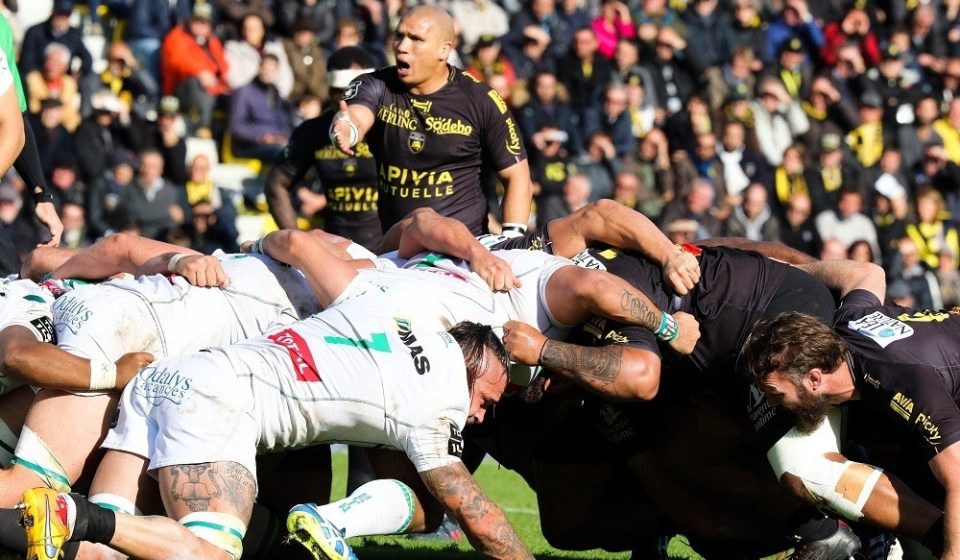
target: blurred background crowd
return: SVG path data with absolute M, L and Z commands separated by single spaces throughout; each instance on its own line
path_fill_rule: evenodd
M 871 260 L 887 269 L 891 299 L 921 308 L 960 305 L 960 237 L 955 221 L 960 210 L 960 0 L 440 0 L 458 22 L 459 44 L 454 63 L 495 88 L 512 107 L 529 152 L 535 192 L 534 228 L 599 198 L 612 198 L 651 217 L 678 243 L 728 235 L 784 243 L 817 257 Z M 271 227 L 263 197 L 263 176 L 295 127 L 329 107 L 325 60 L 342 46 L 362 46 L 382 65 L 392 64 L 391 34 L 408 4 L 391 0 L 0 0 L 0 10 L 13 27 L 32 126 L 65 229 L 63 245 L 83 246 L 110 232 L 128 230 L 202 250 L 236 250 L 238 235 L 252 237 Z M 21 185 L 12 174 L 0 184 L 0 232 L 25 252 L 42 236 Z M 309 221 L 327 204 L 315 177 L 293 195 L 300 214 Z

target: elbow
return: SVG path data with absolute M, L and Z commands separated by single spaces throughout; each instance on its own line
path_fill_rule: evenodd
M 625 371 L 626 382 L 623 395 L 627 401 L 644 402 L 653 400 L 657 395 L 659 391 L 660 377 L 660 369 L 659 364 L 649 363 L 653 360 L 646 360 L 642 359 L 637 361 L 635 365 Z M 628 354 L 623 357 L 625 361 L 631 360 Z
M 28 342 L 22 338 L 18 337 L 5 337 L 0 345 L 0 370 L 6 375 L 11 375 L 18 376 L 22 368 L 23 361 L 22 359 L 25 354 L 25 350 Z

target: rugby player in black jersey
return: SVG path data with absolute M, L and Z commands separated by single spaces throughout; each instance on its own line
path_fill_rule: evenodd
M 329 133 L 343 152 L 353 155 L 360 140 L 367 139 L 377 164 L 380 192 L 378 207 L 384 231 L 415 209 L 426 206 L 464 223 L 476 235 L 486 230 L 487 204 L 481 185 L 481 169 L 497 171 L 505 188 L 503 203 L 504 230 L 525 231 L 532 197 L 530 173 L 518 126 L 505 101 L 493 90 L 446 62 L 455 45 L 454 21 L 446 12 L 434 6 L 421 6 L 405 13 L 395 33 L 393 47 L 398 65 L 361 76 L 349 85 Z
M 318 117 L 304 122 L 293 131 L 290 140 L 267 177 L 267 196 L 271 213 L 281 229 L 297 229 L 297 214 L 291 201 L 291 190 L 298 188 L 312 165 L 326 197 L 326 206 L 323 210 L 324 230 L 350 239 L 371 250 L 376 248 L 382 235 L 377 209 L 377 172 L 372 153 L 366 143 L 362 142 L 355 147 L 353 156 L 343 153 L 331 142 L 327 133 L 337 110 L 328 110 Z M 345 47 L 333 53 L 328 61 L 328 71 L 332 99 L 341 98 L 349 83 L 357 76 L 374 70 L 374 59 L 360 47 Z
M 882 304 L 885 286 L 883 270 L 864 263 L 822 263 L 822 277 L 841 291 L 841 304 L 830 322 L 793 312 L 758 324 L 743 352 L 744 369 L 773 402 L 793 413 L 799 432 L 807 432 L 820 423 L 832 405 L 856 401 L 851 412 L 852 419 L 885 426 L 881 445 L 904 443 L 907 450 L 896 457 L 902 465 L 926 463 L 942 487 L 933 498 L 943 503 L 943 516 L 938 510 L 903 499 L 904 488 L 874 489 L 866 498 L 863 510 L 865 519 L 894 526 L 899 533 L 918 539 L 942 558 L 960 558 L 960 444 L 960 388 L 960 355 L 957 351 L 957 340 L 960 335 L 960 315 L 948 312 L 916 311 Z M 853 486 L 853 476 L 845 485 Z

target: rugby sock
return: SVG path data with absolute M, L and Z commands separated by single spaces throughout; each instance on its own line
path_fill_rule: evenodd
M 792 536 L 800 543 L 808 543 L 824 539 L 832 535 L 837 531 L 839 524 L 837 520 L 826 516 L 814 507 L 810 506 L 804 506 L 794 513 L 788 522 L 788 526 L 792 532 Z
M 342 531 L 345 538 L 360 536 L 400 534 L 406 531 L 412 521 L 414 513 L 414 504 L 413 491 L 406 485 L 398 480 L 383 479 L 372 481 L 361 486 L 351 495 L 343 499 L 324 506 L 318 506 L 317 510 L 324 518 Z
M 21 512 L 15 509 L 0 509 L 0 546 L 16 552 L 26 552 L 27 545 L 25 532 L 19 524 Z
M 70 540 L 78 542 L 82 540 L 103 544 L 109 544 L 114 535 L 116 527 L 116 512 L 92 503 L 80 494 L 71 493 L 62 495 L 67 503 L 68 511 L 67 518 L 70 529 Z
M 940 556 L 943 550 L 944 540 L 943 530 L 944 528 L 944 519 L 943 516 L 937 519 L 923 537 L 920 542 L 932 552 L 936 556 Z

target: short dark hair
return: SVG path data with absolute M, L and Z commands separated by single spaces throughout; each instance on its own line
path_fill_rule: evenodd
M 741 352 L 740 361 L 741 370 L 753 383 L 760 384 L 771 372 L 778 371 L 787 376 L 797 386 L 811 369 L 819 368 L 825 372 L 833 372 L 842 364 L 847 352 L 847 345 L 832 327 L 819 318 L 799 312 L 785 312 L 774 318 L 761 321 L 756 325 Z
M 509 367 L 509 354 L 490 326 L 467 321 L 463 321 L 448 330 L 461 348 L 466 366 L 468 387 L 472 390 L 477 379 L 485 351 L 488 347 L 492 350 L 505 370 Z

